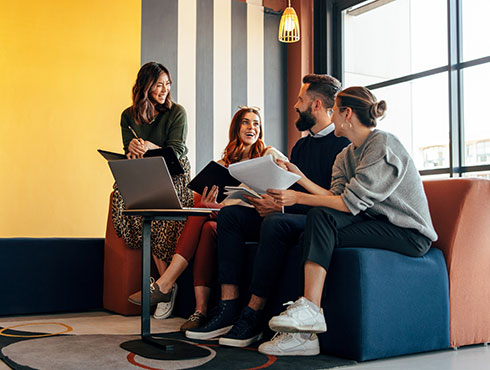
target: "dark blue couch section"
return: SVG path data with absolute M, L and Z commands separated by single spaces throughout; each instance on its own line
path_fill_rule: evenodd
M 104 238 L 6 238 L 0 240 L 0 315 L 13 315 L 58 312 L 69 312 L 93 310 L 102 308 L 103 267 L 103 258 Z
M 319 336 L 322 353 L 361 361 L 440 349 L 449 348 L 449 305 L 448 278 L 445 261 L 441 251 L 433 247 L 425 257 L 417 258 L 408 257 L 391 251 L 366 248 L 345 248 L 335 250 L 327 277 L 322 303 L 328 327 L 327 332 Z M 269 318 L 285 310 L 283 303 L 296 299 L 303 294 L 303 276 L 301 247 L 297 245 L 289 250 L 276 290 L 267 303 L 265 315 Z M 179 280 L 179 292 L 176 303 L 175 315 L 185 317 L 194 311 L 194 301 L 192 283 L 192 268 L 186 270 Z M 241 287 L 242 299 L 245 306 L 249 296 L 248 285 L 257 245 L 250 243 L 247 258 L 248 270 L 244 272 Z M 217 283 L 212 292 L 212 302 L 219 300 L 219 287 Z M 269 330 L 266 335 L 273 335 Z
M 365 248 L 347 248 L 335 250 L 328 276 L 322 303 L 328 327 L 328 332 L 319 336 L 322 352 L 355 359 L 359 361 L 448 348 L 449 344 L 449 305 L 448 278 L 444 256 L 440 250 L 433 248 L 422 258 L 413 258 L 389 251 Z

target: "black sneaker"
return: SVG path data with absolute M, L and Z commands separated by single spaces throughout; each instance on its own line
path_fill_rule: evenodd
M 232 300 L 221 300 L 218 305 L 213 311 L 207 324 L 200 328 L 191 329 L 185 332 L 186 337 L 192 339 L 198 339 L 202 340 L 211 339 L 227 333 L 232 327 L 238 317 L 239 311 L 239 301 L 237 298 Z
M 239 319 L 233 326 L 228 333 L 219 339 L 219 344 L 236 347 L 245 347 L 256 341 L 260 340 L 262 337 L 262 324 L 263 320 L 262 315 L 262 311 L 256 311 L 247 306 L 243 310 Z

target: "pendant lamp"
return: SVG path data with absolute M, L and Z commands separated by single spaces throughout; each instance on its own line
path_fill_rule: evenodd
M 291 2 L 292 1 L 288 0 L 288 7 L 284 11 L 280 21 L 279 32 L 279 41 L 286 43 L 291 43 L 296 42 L 300 40 L 300 34 L 299 21 L 297 15 L 295 11 L 291 6 Z

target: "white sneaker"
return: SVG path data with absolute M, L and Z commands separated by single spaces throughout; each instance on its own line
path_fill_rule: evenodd
M 258 351 L 267 355 L 284 356 L 312 356 L 320 354 L 320 347 L 317 335 L 313 333 L 281 333 L 277 332 L 271 340 L 263 343 L 258 347 Z
M 279 316 L 274 316 L 269 322 L 269 327 L 273 330 L 279 332 L 291 332 L 295 333 L 299 332 L 314 333 L 319 333 L 326 332 L 327 328 L 323 312 L 323 310 L 308 300 L 304 297 L 300 297 L 296 302 L 289 302 L 284 305 L 289 305 L 286 311 L 282 312 Z
M 177 292 L 177 285 L 175 282 L 172 289 L 172 293 L 171 298 L 169 302 L 160 302 L 158 303 L 153 316 L 156 319 L 162 320 L 168 318 L 172 313 L 174 306 L 176 296 Z

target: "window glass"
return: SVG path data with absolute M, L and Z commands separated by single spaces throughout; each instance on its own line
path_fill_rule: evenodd
M 464 135 L 465 147 L 463 155 L 464 157 L 464 164 L 468 166 L 473 165 L 481 165 L 490 163 L 490 116 L 487 112 L 488 98 L 488 85 L 490 82 L 490 62 L 482 65 L 466 68 L 463 71 L 464 116 Z
M 343 11 L 344 31 L 344 86 L 372 84 L 442 66 L 447 64 L 447 0 L 397 0 L 357 15 L 355 9 Z
M 466 61 L 483 57 L 490 56 L 490 42 L 488 37 L 490 34 L 490 23 L 488 20 L 488 16 L 490 13 L 490 0 L 464 0 L 462 3 L 462 32 L 463 60 Z
M 476 178 L 489 179 L 490 181 L 490 171 L 482 171 L 480 172 L 471 172 L 463 173 L 462 176 L 468 178 Z
M 373 90 L 378 100 L 384 99 L 387 103 L 386 117 L 378 122 L 378 128 L 393 133 L 398 137 L 412 157 L 418 170 L 425 170 L 449 167 L 449 150 L 448 79 L 447 72 L 379 89 Z

